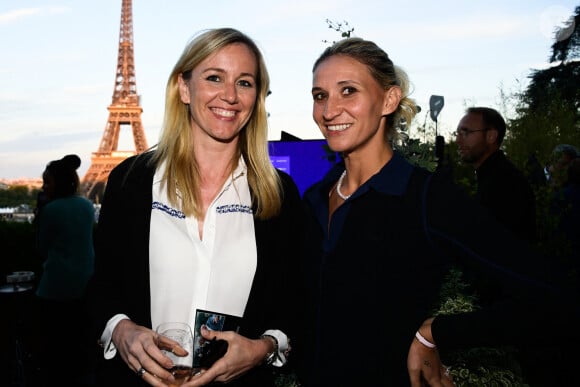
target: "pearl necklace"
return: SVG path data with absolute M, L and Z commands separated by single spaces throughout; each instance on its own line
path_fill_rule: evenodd
M 339 197 L 345 201 L 352 195 L 344 195 L 340 190 L 340 188 L 344 179 L 346 175 L 346 170 L 344 170 L 337 183 L 336 187 L 336 191 Z

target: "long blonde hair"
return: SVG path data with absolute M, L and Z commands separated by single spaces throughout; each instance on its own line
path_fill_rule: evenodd
M 269 158 L 268 145 L 268 126 L 265 99 L 269 91 L 269 77 L 262 54 L 253 40 L 238 30 L 226 28 L 208 30 L 200 34 L 188 43 L 173 69 L 167 83 L 166 90 L 165 112 L 161 136 L 152 161 L 158 165 L 162 162 L 166 162 L 166 170 L 162 180 L 162 187 L 166 188 L 170 204 L 177 207 L 181 198 L 181 210 L 188 216 L 201 217 L 200 173 L 194 150 L 190 117 L 188 106 L 181 101 L 178 84 L 179 75 L 190 72 L 209 56 L 225 46 L 235 43 L 243 43 L 254 53 L 258 64 L 257 81 L 258 94 L 254 109 L 248 122 L 240 133 L 237 156 L 231 161 L 234 169 L 241 154 L 244 158 L 248 171 L 248 178 L 256 217 L 266 220 L 280 211 L 282 191 L 280 179 Z M 177 192 L 179 188 L 179 198 Z

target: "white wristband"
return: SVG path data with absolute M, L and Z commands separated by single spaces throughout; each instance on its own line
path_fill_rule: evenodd
M 419 342 L 423 344 L 425 346 L 432 349 L 437 347 L 436 346 L 436 345 L 430 342 L 426 339 L 417 331 L 415 334 L 415 336 Z

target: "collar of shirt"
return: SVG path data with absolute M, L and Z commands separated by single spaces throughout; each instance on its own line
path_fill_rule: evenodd
M 357 189 L 346 203 L 348 203 L 372 189 L 385 194 L 400 196 L 405 192 L 413 169 L 413 166 L 403 157 L 398 152 L 394 152 L 393 156 L 383 167 L 380 171 Z M 328 208 L 328 193 L 345 169 L 344 162 L 340 162 L 333 167 L 323 178 L 322 180 L 311 187 L 304 195 L 305 199 L 312 204 L 314 208 L 321 207 L 320 203 L 325 203 L 324 207 Z
M 405 158 L 395 151 L 392 158 L 386 163 L 378 173 L 374 175 L 354 192 L 351 197 L 342 204 L 333 214 L 331 232 L 330 236 L 329 233 L 328 221 L 329 217 L 328 194 L 345 168 L 344 162 L 340 162 L 329 171 L 320 182 L 311 187 L 304 195 L 305 200 L 313 210 L 317 219 L 325 234 L 325 250 L 332 249 L 338 240 L 341 230 L 351 206 L 360 197 L 371 190 L 383 193 L 387 195 L 402 196 L 405 192 L 414 167 Z
M 162 163 L 156 171 L 152 188 L 153 194 L 150 240 L 149 245 L 150 255 L 151 304 L 153 328 L 166 321 L 188 322 L 193 326 L 196 309 L 202 309 L 242 317 L 247 302 L 257 263 L 257 253 L 250 193 L 247 178 L 247 167 L 242 157 L 238 166 L 208 209 L 203 227 L 203 240 L 199 238 L 197 218 L 186 217 L 179 208 L 174 208 L 169 203 L 165 189 L 161 189 L 161 181 L 165 168 Z

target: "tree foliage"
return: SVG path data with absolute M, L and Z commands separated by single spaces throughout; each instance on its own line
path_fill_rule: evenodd
M 527 383 L 523 380 L 521 368 L 517 360 L 517 350 L 513 347 L 504 346 L 500 347 L 477 347 L 445 353 L 444 359 L 450 370 L 455 386 L 459 387 L 468 386 L 498 386 L 529 387 Z M 448 315 L 475 311 L 480 308 L 477 295 L 472 292 L 470 284 L 464 280 L 462 270 L 457 267 L 452 267 L 447 275 L 440 292 L 440 304 L 434 309 L 434 315 Z
M 574 13 L 563 27 L 558 29 L 555 34 L 555 42 L 552 46 L 552 54 L 550 58 L 550 62 L 565 62 L 571 59 L 576 59 L 580 57 L 580 31 L 577 27 L 580 22 L 580 6 L 575 9 Z
M 549 57 L 550 67 L 543 69 L 533 70 L 529 77 L 530 81 L 526 89 L 515 93 L 510 97 L 515 109 L 515 115 L 512 119 L 508 119 L 509 130 L 504 143 L 504 148 L 514 162 L 524 169 L 529 157 L 536 157 L 543 166 L 548 161 L 551 152 L 556 145 L 563 143 L 578 145 L 580 137 L 580 90 L 578 86 L 580 82 L 580 27 L 580 7 L 576 7 L 574 14 L 565 25 L 554 33 L 555 42 L 552 46 L 552 51 Z
M 342 39 L 343 38 L 349 38 L 354 31 L 354 28 L 350 27 L 349 23 L 346 21 L 340 22 L 336 22 L 326 18 L 326 22 L 329 28 L 334 30 L 340 34 Z M 329 41 L 325 40 L 322 41 L 325 43 L 330 43 Z M 336 41 L 331 41 L 332 44 L 336 43 Z
M 29 187 L 22 185 L 18 185 L 16 186 L 12 186 L 4 190 L 0 190 L 0 208 L 5 207 L 17 207 L 23 204 L 34 207 L 39 189 L 29 189 Z

